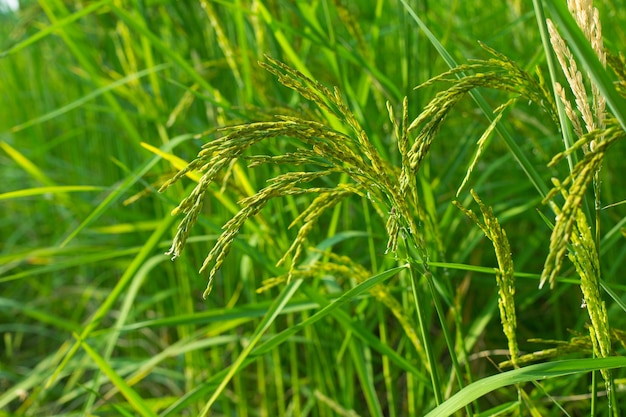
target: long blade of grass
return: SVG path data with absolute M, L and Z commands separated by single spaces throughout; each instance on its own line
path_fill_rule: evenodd
M 79 339 L 67 352 L 64 358 L 48 381 L 45 387 L 50 387 L 55 381 L 74 355 L 75 355 L 81 345 L 81 341 L 85 340 L 110 311 L 114 304 L 121 296 L 123 292 L 131 281 L 136 273 L 142 266 L 152 252 L 175 221 L 175 216 L 166 216 L 141 249 L 107 297 L 86 325 L 80 335 Z
M 541 0 L 533 0 L 534 9 L 541 38 L 549 73 L 552 80 L 557 80 L 557 72 L 547 27 L 543 8 Z M 574 141 L 572 137 L 571 131 L 563 103 L 556 92 L 556 84 L 552 82 L 552 88 L 555 101 L 557 108 L 559 120 L 563 134 L 564 145 L 566 150 L 570 148 Z M 569 153 L 567 157 L 570 173 L 574 166 L 577 161 L 576 154 Z
M 49 35 L 71 23 L 83 17 L 88 15 L 114 0 L 101 0 L 101 1 L 91 4 L 64 18 L 59 20 L 54 24 L 40 30 L 28 38 L 16 44 L 9 49 L 1 53 L 0 54 L 0 59 L 20 51 L 27 47 L 32 45 Z
M 61 247 L 65 246 L 85 228 L 99 217 L 114 203 L 134 184 L 154 166 L 161 160 L 161 156 L 155 156 L 146 162 L 132 173 L 130 173 L 122 183 L 102 201 L 82 223 L 68 235 L 60 245 Z M 186 134 L 173 139 L 163 146 L 161 150 L 168 151 L 184 141 L 191 139 L 194 135 Z
M 532 365 L 502 373 L 482 379 L 469 385 L 451 397 L 439 406 L 428 413 L 425 417 L 447 417 L 469 404 L 487 394 L 500 388 L 512 385 L 531 381 L 535 381 L 581 373 L 586 373 L 603 369 L 612 369 L 626 366 L 626 357 L 612 357 L 608 358 L 602 358 L 567 360 Z
M 109 365 L 108 361 L 101 356 L 83 340 L 78 335 L 74 335 L 80 345 L 91 358 L 98 367 L 110 380 L 112 384 L 116 386 L 129 403 L 141 416 L 148 417 L 157 417 L 157 414 L 153 412 L 138 393 L 130 387 L 122 377 Z
M 161 71 L 172 66 L 170 64 L 162 64 L 129 75 L 97 89 L 75 101 L 36 118 L 11 128 L 11 132 L 17 132 L 40 123 L 50 120 L 74 109 L 82 107 L 88 102 L 98 97 L 108 93 L 120 86 L 154 73 Z
M 302 282 L 302 280 L 294 280 L 286 286 L 281 293 L 272 304 L 268 310 L 267 314 L 258 326 L 255 331 L 251 336 L 249 342 L 235 361 L 213 394 L 207 402 L 200 415 L 204 416 L 208 415 L 211 407 L 222 393 L 235 374 L 240 371 L 243 363 L 255 347 L 271 325 L 282 311 L 293 296 Z
M 498 123 L 495 128 L 501 136 L 513 156 L 541 196 L 544 197 L 548 194 L 548 189 L 544 181 L 522 150 L 505 127 L 503 123 Z M 430 30 L 426 24 L 422 21 L 411 7 L 405 0 L 400 0 L 411 17 L 418 25 L 426 35 L 435 48 L 451 69 L 457 67 L 457 63 L 451 55 Z M 480 92 L 471 89 L 470 94 L 490 124 L 494 121 L 495 116 L 489 105 Z M 463 72 L 455 75 L 460 78 L 464 76 Z
M 101 191 L 105 188 L 100 186 L 76 185 L 71 185 L 69 186 L 53 186 L 24 189 L 0 194 L 0 201 L 4 200 L 36 196 L 39 195 L 49 195 L 70 192 L 100 191 Z
M 374 276 L 347 291 L 334 301 L 324 307 L 309 318 L 286 330 L 274 336 L 260 346 L 256 354 L 261 354 L 266 352 L 277 346 L 294 334 L 303 328 L 316 322 L 327 316 L 342 305 L 370 289 L 374 286 L 390 278 L 402 270 L 407 268 L 407 264 L 387 270 Z M 314 301 L 318 301 L 316 298 Z

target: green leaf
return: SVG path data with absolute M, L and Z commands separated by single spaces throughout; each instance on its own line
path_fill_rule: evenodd
M 92 348 L 88 344 L 81 340 L 78 335 L 75 335 L 76 339 L 79 341 L 80 345 L 91 358 L 98 367 L 110 380 L 118 389 L 129 402 L 129 403 L 141 416 L 148 417 L 155 417 L 158 415 L 152 411 L 137 392 L 111 367 L 107 361 L 103 358 Z
M 215 402 L 231 380 L 244 366 L 244 362 L 258 343 L 263 335 L 266 333 L 270 326 L 281 313 L 295 293 L 303 280 L 295 280 L 286 286 L 270 307 L 265 317 L 257 327 L 254 333 L 250 336 L 250 340 L 229 369 L 226 375 L 221 381 L 219 385 L 205 405 L 200 415 L 204 416 L 208 415 L 211 407 Z
M 552 378 L 607 369 L 626 367 L 626 357 L 611 357 L 605 358 L 566 360 L 533 365 L 498 374 L 473 383 L 464 388 L 427 414 L 425 417 L 447 417 L 469 404 L 487 394 L 500 388 L 515 384 Z

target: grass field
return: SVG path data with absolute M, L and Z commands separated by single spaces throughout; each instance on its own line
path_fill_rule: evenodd
M 565 1 L 487 1 L 362 0 L 85 1 L 23 2 L 19 12 L 0 14 L 0 291 L 0 416 L 557 416 L 625 416 L 626 316 L 626 63 L 624 56 L 626 9 L 611 1 L 576 4 L 571 15 Z

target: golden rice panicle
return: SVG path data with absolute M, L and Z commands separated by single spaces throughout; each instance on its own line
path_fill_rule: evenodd
M 605 127 L 606 113 L 606 101 L 597 86 L 589 75 L 585 76 L 589 81 L 592 101 L 589 97 L 583 76 L 579 69 L 571 51 L 559 33 L 553 22 L 548 18 L 547 23 L 551 43 L 576 104 L 577 114 L 568 98 L 564 88 L 556 81 L 555 90 L 564 107 L 567 117 L 571 121 L 574 131 L 578 137 L 596 130 L 601 130 Z M 568 7 L 572 15 L 592 47 L 602 65 L 606 66 L 607 58 L 603 45 L 601 24 L 598 10 L 594 8 L 591 0 L 568 0 Z M 590 142 L 589 146 L 585 146 L 584 151 L 588 151 L 596 145 L 596 140 Z M 580 120 L 584 121 L 584 132 Z

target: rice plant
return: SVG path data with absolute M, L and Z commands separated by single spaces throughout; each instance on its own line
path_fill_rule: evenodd
M 400 167 L 389 166 L 377 150 L 341 96 L 339 89 L 332 90 L 279 62 L 268 57 L 268 64 L 260 64 L 276 76 L 281 83 L 317 105 L 320 115 L 336 119 L 326 126 L 317 121 L 284 116 L 277 121 L 245 124 L 228 128 L 230 133 L 207 143 L 196 159 L 163 186 L 162 191 L 191 170 L 199 170 L 203 176 L 193 191 L 173 212 L 186 214 L 168 254 L 178 257 L 201 210 L 206 191 L 221 170 L 237 163 L 239 158 L 250 161 L 249 168 L 268 163 L 306 166 L 307 170 L 280 174 L 268 181 L 270 185 L 240 202 L 241 210 L 224 226 L 224 230 L 205 260 L 200 272 L 210 268 L 205 296 L 209 295 L 216 274 L 245 222 L 260 211 L 271 199 L 310 193 L 318 195 L 291 224 L 290 228 L 302 222 L 295 239 L 277 265 L 292 257 L 286 281 L 290 281 L 302 256 L 306 239 L 324 211 L 333 207 L 342 200 L 355 195 L 366 199 L 386 224 L 388 238 L 387 249 L 430 283 L 432 279 L 429 250 L 435 248 L 424 225 L 428 221 L 417 184 L 420 167 L 449 112 L 470 91 L 483 87 L 516 94 L 515 98 L 495 109 L 497 115 L 477 144 L 478 148 L 459 191 L 467 181 L 479 158 L 487 138 L 506 109 L 520 99 L 535 103 L 562 130 L 569 129 L 568 125 L 559 125 L 558 109 L 541 73 L 534 77 L 505 56 L 485 46 L 492 59 L 459 66 L 431 79 L 420 87 L 447 81 L 451 86 L 436 95 L 413 122 L 409 120 L 407 100 L 403 102 L 401 123 L 397 122 L 388 103 L 399 155 Z M 551 43 L 575 99 L 577 111 L 567 97 L 561 84 L 554 82 L 554 90 L 579 140 L 553 159 L 552 165 L 581 147 L 586 155 L 573 169 L 563 183 L 553 179 L 555 188 L 544 197 L 544 203 L 550 202 L 556 217 L 550 248 L 539 286 L 549 279 L 552 288 L 567 250 L 581 280 L 582 299 L 591 319 L 590 333 L 595 355 L 606 358 L 612 355 L 608 317 L 600 293 L 600 271 L 596 246 L 600 241 L 598 212 L 601 208 L 598 184 L 601 163 L 609 146 L 624 136 L 624 129 L 616 122 L 608 119 L 605 111 L 606 103 L 594 81 L 590 81 L 593 111 L 589 104 L 582 74 L 578 71 L 574 57 L 551 20 L 546 20 Z M 492 213 L 472 191 L 485 217 L 485 224 L 481 223 L 472 212 L 462 208 L 494 243 L 499 266 L 498 279 L 500 312 L 504 332 L 509 342 L 511 364 L 517 367 L 519 351 L 517 345 L 512 254 L 505 234 Z M 420 305 L 426 297 L 433 297 L 456 372 L 460 371 L 435 288 L 431 283 L 429 294 L 420 294 L 417 277 L 412 274 L 412 290 L 437 405 L 442 402 L 441 388 Z M 602 64 L 606 64 L 598 13 L 589 2 L 570 2 L 568 7 Z M 260 141 L 287 136 L 298 141 L 295 152 L 274 156 L 245 156 L 244 152 Z M 593 177 L 595 186 L 596 238 L 592 238 L 581 203 Z M 617 409 L 610 371 L 603 370 L 610 407 Z M 342 173 L 339 181 L 329 180 L 330 187 L 300 186 Z M 560 190 L 565 200 L 561 207 L 551 200 Z M 585 136 L 580 121 L 581 117 L 585 124 Z M 563 187 L 571 183 L 569 192 Z
M 35 92 L 36 101 L 23 96 L 2 96 L 12 114 L 0 117 L 2 172 L 9 188 L 1 193 L 7 229 L 0 270 L 3 340 L 0 406 L 9 415 L 407 415 L 621 415 L 625 338 L 623 329 L 624 218 L 623 192 L 626 61 L 619 52 L 623 34 L 602 35 L 607 5 L 583 1 L 523 3 L 371 1 L 362 3 L 258 1 L 128 4 L 105 0 L 82 5 L 47 0 L 22 11 L 2 48 L 3 90 Z M 51 68 L 42 85 L 41 68 Z M 626 18 L 614 9 L 612 19 Z

